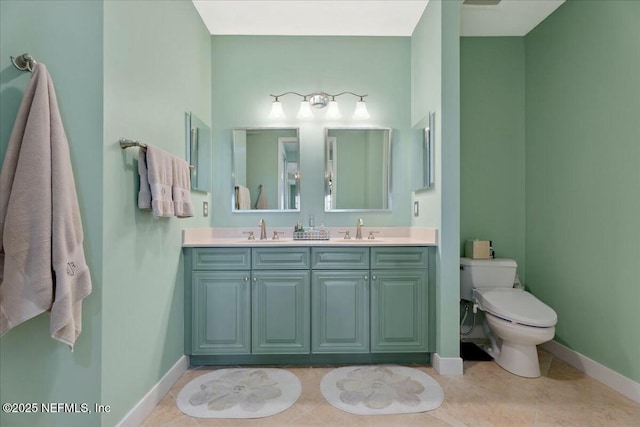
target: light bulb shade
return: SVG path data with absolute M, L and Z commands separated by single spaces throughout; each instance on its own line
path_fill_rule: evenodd
M 370 118 L 369 114 L 367 110 L 365 102 L 361 100 L 357 102 L 355 111 L 353 117 L 353 119 L 358 120 L 365 120 Z
M 309 101 L 305 100 L 301 102 L 299 112 L 298 110 L 297 118 L 300 119 L 308 119 L 313 118 L 313 115 Z
M 341 117 L 337 101 L 333 100 L 329 102 L 327 111 L 325 117 L 325 118 L 329 120 L 333 120 L 340 119 Z
M 283 110 L 281 102 L 280 102 L 276 100 L 272 103 L 272 107 L 271 111 L 269 115 L 269 119 L 275 120 L 280 119 L 285 119 L 286 117 Z

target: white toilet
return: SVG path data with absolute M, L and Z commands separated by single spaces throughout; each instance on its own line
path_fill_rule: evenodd
M 513 287 L 516 275 L 517 264 L 514 260 L 502 259 L 479 260 L 461 257 L 460 265 L 461 275 L 460 280 L 461 298 L 475 303 L 484 312 L 488 328 L 484 325 L 486 333 L 491 342 L 489 352 L 498 365 L 510 372 L 523 377 L 535 378 L 541 376 L 536 346 L 554 338 L 557 315 L 554 310 L 526 291 Z

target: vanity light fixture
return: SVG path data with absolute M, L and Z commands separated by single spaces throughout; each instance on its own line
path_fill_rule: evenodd
M 269 115 L 269 119 L 276 120 L 281 120 L 286 118 L 286 117 L 283 110 L 281 102 L 278 99 L 278 97 L 275 97 L 275 99 L 273 103 L 272 102 L 272 107 L 271 111 Z
M 303 101 L 301 102 L 299 111 L 298 112 L 296 117 L 299 119 L 309 119 L 313 118 L 313 114 L 311 110 L 311 106 L 309 100 L 308 102 L 307 97 L 304 97 Z
M 279 98 L 286 95 L 293 94 L 303 98 L 297 116 L 298 119 L 309 119 L 313 117 L 313 113 L 310 107 L 321 109 L 328 106 L 325 118 L 329 120 L 333 120 L 340 119 L 341 117 L 336 97 L 346 94 L 350 94 L 360 98 L 356 105 L 356 109 L 353 116 L 353 120 L 365 120 L 370 117 L 363 98 L 369 95 L 360 95 L 349 91 L 345 91 L 334 95 L 323 92 L 314 92 L 310 94 L 302 94 L 295 92 L 287 92 L 277 95 L 270 94 L 274 99 L 269 119 L 286 119 Z
M 355 111 L 353 117 L 354 119 L 359 120 L 364 120 L 369 118 L 369 114 L 367 110 L 366 105 L 364 101 L 361 96 L 361 99 L 357 102 Z
M 337 101 L 335 101 L 335 97 L 332 97 L 332 100 L 329 102 L 327 110 L 325 117 L 328 120 L 336 120 L 341 118 L 341 116 L 338 105 Z

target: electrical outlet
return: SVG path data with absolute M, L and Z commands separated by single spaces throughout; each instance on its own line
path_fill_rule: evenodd
M 203 215 L 204 217 L 208 217 L 209 212 L 208 203 L 209 202 L 205 201 L 203 203 Z
M 413 210 L 414 217 L 418 217 L 419 215 L 419 203 L 418 201 L 414 201 Z

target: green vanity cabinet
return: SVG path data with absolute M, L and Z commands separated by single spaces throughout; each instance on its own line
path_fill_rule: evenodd
M 419 352 L 428 350 L 427 297 L 427 270 L 415 270 L 398 271 L 386 270 L 371 270 L 371 318 L 372 352 Z
M 187 328 L 185 349 L 195 355 L 222 354 L 249 354 L 251 350 L 250 297 L 250 250 L 246 248 L 195 248 L 186 255 L 186 265 L 191 264 L 192 273 L 190 282 L 191 286 L 186 285 L 185 323 Z
M 369 353 L 369 248 L 354 248 L 330 247 L 328 248 L 312 248 L 312 353 Z
M 185 353 L 190 355 L 191 365 L 221 364 L 226 365 L 251 364 L 364 363 L 420 363 L 429 360 L 429 353 L 434 351 L 434 296 L 433 282 L 434 248 L 410 246 L 371 246 L 359 242 L 353 245 L 317 246 L 274 246 L 185 248 Z
M 268 270 L 260 271 L 253 270 L 252 275 L 253 286 L 252 293 L 252 354 L 309 354 L 310 344 L 310 274 L 308 270 L 304 271 Z
M 306 247 L 274 247 L 270 248 L 252 248 L 252 354 L 308 354 L 310 349 L 310 249 Z
M 193 286 L 194 290 L 193 307 L 193 341 L 192 354 L 249 354 L 251 349 L 250 301 L 249 271 L 198 271 L 193 273 Z
M 371 247 L 371 353 L 390 352 L 398 353 L 407 352 L 423 352 L 429 350 L 429 309 L 430 303 L 428 274 L 428 255 L 427 248 L 415 247 Z

